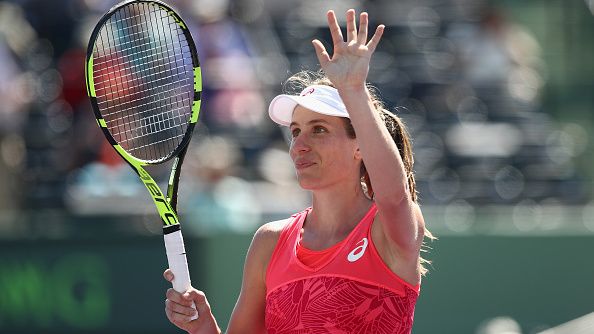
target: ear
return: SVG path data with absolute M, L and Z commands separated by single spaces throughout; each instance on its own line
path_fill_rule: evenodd
M 362 160 L 362 157 L 359 147 L 357 147 L 354 153 L 354 158 L 357 160 Z

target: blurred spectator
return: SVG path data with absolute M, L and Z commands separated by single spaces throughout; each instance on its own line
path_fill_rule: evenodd
M 203 234 L 229 230 L 238 231 L 252 231 L 262 223 L 260 204 L 257 200 L 254 187 L 250 183 L 235 174 L 242 164 L 241 152 L 236 143 L 227 138 L 215 135 L 198 140 L 190 147 L 184 162 L 183 184 L 180 188 L 180 205 L 179 210 L 184 216 L 184 228 L 190 231 Z
M 29 44 L 36 38 L 36 33 L 25 19 L 23 9 L 11 3 L 0 3 L 0 101 L 3 101 L 0 105 L 0 185 L 0 210 L 14 210 L 21 206 L 22 180 L 21 170 L 24 166 L 26 153 L 25 148 L 25 143 L 22 133 L 23 125 L 27 116 L 26 109 L 33 98 L 31 90 L 33 89 L 31 75 L 25 71 L 21 65 Z
M 478 24 L 467 22 L 452 25 L 448 32 L 448 36 L 456 45 L 461 62 L 464 81 L 479 89 L 493 89 L 502 88 L 500 92 L 490 91 L 494 95 L 511 96 L 521 101 L 532 102 L 538 95 L 539 90 L 543 85 L 543 79 L 539 73 L 540 67 L 544 64 L 541 55 L 541 47 L 533 36 L 519 24 L 510 22 L 499 8 L 485 6 Z
M 377 11 L 388 26 L 369 76 L 410 127 L 415 147 L 418 184 L 423 204 L 451 205 L 518 204 L 527 199 L 537 202 L 584 203 L 589 199 L 588 184 L 583 183 L 575 162 L 592 147 L 587 125 L 574 123 L 558 124 L 541 106 L 548 71 L 543 59 L 547 51 L 528 29 L 513 21 L 501 8 L 485 1 L 452 0 L 444 2 L 368 1 L 339 4 L 339 11 L 349 6 Z M 83 67 L 89 35 L 97 19 L 118 1 L 66 0 L 52 2 L 38 0 L 0 1 L 0 184 L 0 209 L 63 207 L 65 193 L 69 209 L 79 212 L 98 212 L 103 207 L 98 199 L 135 205 L 139 213 L 146 204 L 144 190 L 99 132 L 86 96 Z M 215 229 L 234 228 L 234 212 L 242 212 L 251 217 L 282 210 L 301 198 L 301 193 L 286 193 L 285 186 L 293 179 L 273 171 L 276 163 L 284 163 L 286 143 L 282 132 L 265 117 L 268 97 L 280 92 L 280 81 L 299 64 L 316 66 L 314 58 L 303 58 L 311 52 L 307 35 L 329 36 L 319 15 L 332 5 L 324 2 L 279 4 L 256 0 L 245 2 L 180 0 L 171 4 L 180 8 L 198 46 L 203 76 L 203 101 L 199 129 L 213 141 L 194 140 L 189 147 L 219 147 L 232 157 L 225 166 L 189 167 L 184 210 L 201 212 L 195 216 L 219 216 L 205 211 L 223 212 L 219 217 L 195 222 L 199 230 L 211 223 Z M 262 186 L 281 200 L 274 206 L 254 191 Z M 217 197 L 233 197 L 248 204 L 229 208 L 217 202 Z M 160 182 L 167 178 L 166 169 L 157 166 Z M 235 187 L 238 192 L 225 193 Z

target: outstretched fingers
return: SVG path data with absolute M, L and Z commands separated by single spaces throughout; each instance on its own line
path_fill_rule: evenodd
M 346 12 L 347 34 L 347 43 L 349 43 L 357 39 L 357 32 L 355 15 L 355 11 L 354 9 L 350 9 Z
M 368 25 L 368 14 L 365 12 L 361 12 L 360 17 L 359 28 L 357 38 L 357 42 L 364 45 L 367 43 Z
M 368 40 L 369 28 L 369 16 L 367 12 L 362 12 L 359 16 L 359 24 L 357 27 L 356 12 L 353 8 L 346 11 L 346 35 L 344 38 L 335 13 L 332 9 L 327 12 L 327 16 L 328 26 L 331 34 L 333 46 L 332 56 L 318 38 L 312 41 L 319 63 L 324 71 L 331 71 L 343 74 L 354 60 L 362 58 L 370 59 L 368 58 L 375 50 L 380 40 L 384 30 L 383 24 L 377 27 L 373 36 Z
M 376 29 L 376 30 L 370 41 L 367 44 L 368 49 L 372 52 L 374 52 L 383 34 L 385 27 L 384 25 L 379 25 Z
M 327 19 L 332 39 L 333 45 L 335 46 L 345 41 L 344 40 L 344 39 L 339 25 L 335 14 L 333 10 L 331 10 L 327 12 Z
M 319 62 L 323 69 L 330 61 L 330 57 L 324 46 L 319 40 L 316 39 L 312 41 L 313 45 Z

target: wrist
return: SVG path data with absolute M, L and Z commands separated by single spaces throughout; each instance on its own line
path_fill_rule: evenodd
M 349 84 L 335 85 L 335 87 L 339 92 L 340 93 L 350 94 L 357 93 L 367 93 L 367 87 L 365 83 L 364 82 L 360 84 Z
M 218 325 L 218 324 L 211 312 L 202 315 L 199 317 L 207 317 L 210 319 L 204 318 L 202 320 L 198 319 L 194 321 L 200 321 L 207 322 L 197 326 L 193 326 L 185 331 L 189 334 L 223 334 L 223 332 Z
M 364 101 L 371 101 L 371 95 L 365 84 L 361 85 L 362 86 L 356 85 L 346 85 L 337 87 L 339 94 L 345 105 L 350 105 L 354 103 L 358 104 Z

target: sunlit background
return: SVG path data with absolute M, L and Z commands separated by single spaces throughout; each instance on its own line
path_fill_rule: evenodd
M 439 238 L 425 256 L 434 262 L 424 282 L 415 317 L 414 334 L 571 334 L 594 333 L 594 76 L 594 0 L 541 0 L 511 1 L 461 0 L 288 1 L 256 0 L 169 0 L 187 22 L 197 43 L 203 73 L 204 89 L 201 116 L 183 168 L 179 208 L 194 285 L 206 292 L 220 324 L 225 327 L 239 290 L 243 259 L 253 231 L 267 221 L 283 218 L 308 206 L 310 196 L 298 188 L 287 149 L 286 134 L 267 118 L 268 101 L 282 90 L 282 82 L 295 71 L 319 68 L 310 40 L 320 38 L 330 47 L 324 12 L 331 8 L 342 14 L 349 8 L 369 11 L 373 27 L 383 22 L 387 29 L 372 62 L 369 80 L 378 87 L 385 102 L 405 120 L 413 139 L 417 182 L 427 225 Z M 160 274 L 166 267 L 160 221 L 145 189 L 131 169 L 114 153 L 96 125 L 86 94 L 83 69 L 88 39 L 97 20 L 114 4 L 113 0 L 0 0 L 0 333 L 176 333 L 163 314 L 166 285 Z M 151 170 L 166 183 L 168 166 Z

